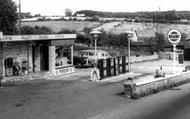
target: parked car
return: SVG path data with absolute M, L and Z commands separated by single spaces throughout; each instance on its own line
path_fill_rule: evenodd
M 73 56 L 73 64 L 78 68 L 84 67 L 88 67 L 92 66 L 91 62 L 85 57 L 77 56 Z
M 92 64 L 96 63 L 95 62 L 96 56 L 97 58 L 97 60 L 110 58 L 111 57 L 107 51 L 99 50 L 97 50 L 97 54 L 95 56 L 95 50 L 82 50 L 82 55 L 81 53 L 82 57 L 85 57 L 89 59 Z

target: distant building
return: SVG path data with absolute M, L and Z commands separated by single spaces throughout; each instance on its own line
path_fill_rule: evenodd
M 44 17 L 35 17 L 31 18 L 27 18 L 21 19 L 22 22 L 26 22 L 37 21 L 43 18 Z
M 186 19 L 181 19 L 180 22 L 188 22 L 188 20 Z
M 32 16 L 30 12 L 26 12 L 26 13 L 23 12 L 20 14 L 22 19 L 25 18 L 31 18 Z M 18 12 L 17 14 L 19 14 Z
M 99 20 L 102 21 L 124 21 L 126 19 L 124 18 L 106 18 L 100 17 Z
M 77 17 L 85 17 L 85 14 L 76 14 Z

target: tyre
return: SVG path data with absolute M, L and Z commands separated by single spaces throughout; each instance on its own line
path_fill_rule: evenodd
M 82 63 L 81 62 L 77 62 L 76 67 L 82 67 Z

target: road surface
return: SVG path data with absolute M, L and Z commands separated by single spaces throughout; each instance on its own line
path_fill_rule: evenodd
M 92 116 L 96 115 L 104 111 L 109 110 L 118 106 L 129 103 L 134 101 L 130 99 L 126 99 L 122 94 L 123 88 L 122 82 L 112 83 L 107 84 L 101 83 L 91 82 L 84 79 L 74 80 L 70 79 L 64 80 L 58 80 L 38 80 L 13 84 L 6 85 L 4 88 L 0 89 L 0 119 L 85 119 Z
M 176 87 L 172 89 L 149 96 L 142 98 L 139 99 L 132 103 L 123 105 L 111 110 L 100 114 L 90 118 L 88 119 L 189 119 L 190 117 L 190 84 L 188 84 L 178 87 Z

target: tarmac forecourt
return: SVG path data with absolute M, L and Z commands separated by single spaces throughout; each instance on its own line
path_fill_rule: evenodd
M 186 67 L 189 63 L 190 62 L 186 62 L 183 64 L 177 64 L 176 71 L 177 71 L 176 74 L 173 74 L 172 69 L 172 61 L 170 60 L 157 60 L 153 61 L 149 61 L 137 63 L 134 63 L 134 65 L 132 65 L 132 72 L 130 72 L 116 76 L 109 77 L 99 81 L 97 81 L 103 83 L 110 82 L 114 82 L 125 81 L 124 86 L 124 93 L 125 93 L 127 97 L 137 98 L 143 96 L 144 96 L 161 91 L 172 87 L 181 85 L 190 81 L 188 77 L 190 77 L 190 73 L 189 71 L 185 71 L 185 65 Z M 156 78 L 154 77 L 155 73 L 156 70 L 160 68 L 161 66 L 165 75 L 164 77 Z M 132 81 L 128 81 L 128 78 L 132 78 Z

